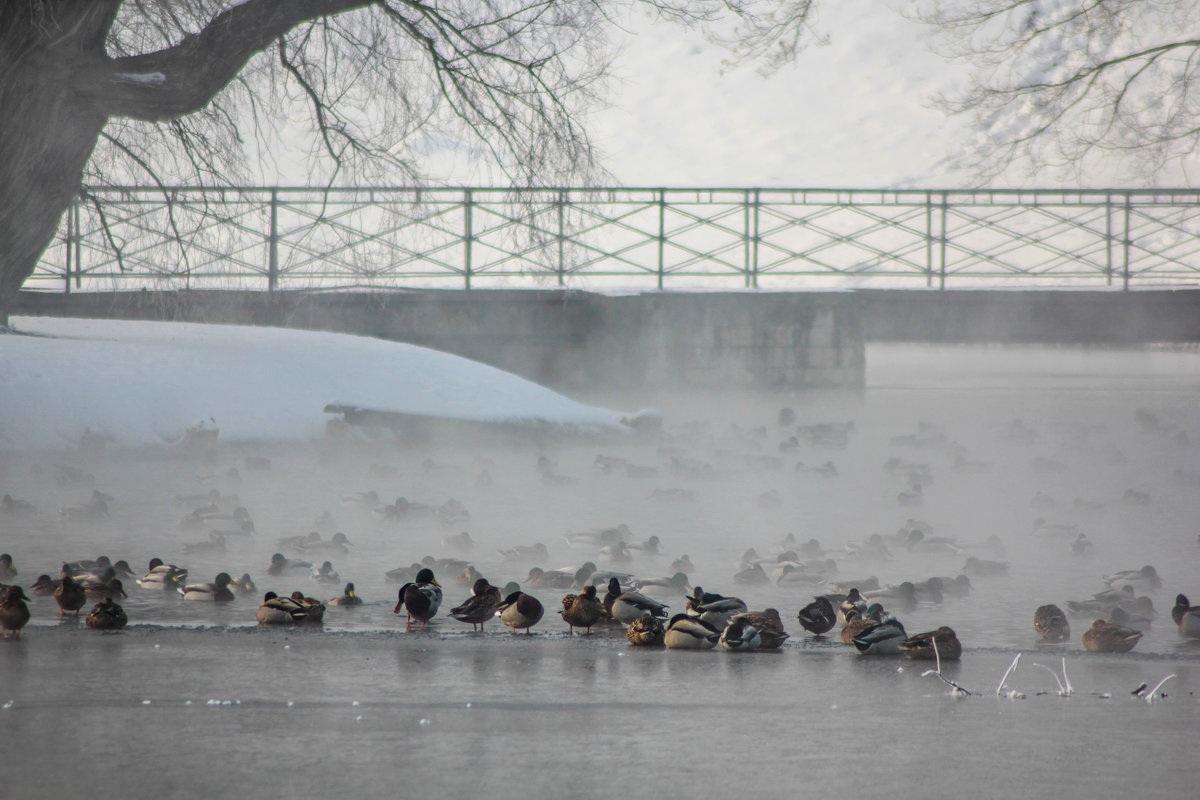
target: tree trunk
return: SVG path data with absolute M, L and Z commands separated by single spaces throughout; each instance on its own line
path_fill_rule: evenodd
M 79 103 L 72 90 L 72 77 L 83 65 L 103 61 L 105 39 L 120 0 L 77 3 L 72 0 L 57 0 L 38 4 L 4 3 L 0 16 L 0 268 L 0 324 L 5 324 L 16 294 L 56 234 L 63 214 L 80 190 L 84 169 L 107 118 L 87 104 Z
M 0 0 L 0 324 L 5 324 L 17 292 L 55 236 L 64 213 L 81 189 L 84 169 L 109 117 L 125 117 L 151 121 L 175 119 L 202 108 L 238 74 L 249 59 L 301 22 L 370 6 L 378 0 L 244 0 L 213 17 L 200 31 L 183 36 L 177 43 L 155 52 L 112 58 L 106 53 L 106 40 L 124 0 Z

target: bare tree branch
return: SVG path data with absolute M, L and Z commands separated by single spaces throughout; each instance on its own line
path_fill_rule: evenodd
M 936 0 L 919 7 L 913 16 L 934 27 L 941 52 L 971 66 L 970 84 L 961 92 L 937 98 L 941 108 L 967 116 L 981 136 L 972 155 L 980 179 L 989 180 L 1013 168 L 1035 176 L 1046 170 L 1083 180 L 1096 166 L 1113 168 L 1113 154 L 1120 154 L 1119 175 L 1143 183 L 1163 174 L 1169 165 L 1186 162 L 1194 156 L 1200 119 L 1200 98 L 1195 91 L 1200 49 L 1200 5 L 1186 0 L 1146 3 L 1139 0 L 1094 0 L 1084 3 L 1049 3 L 1044 0 Z

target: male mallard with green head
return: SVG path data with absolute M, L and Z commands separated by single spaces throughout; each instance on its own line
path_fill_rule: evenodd
M 417 574 L 413 582 L 404 584 L 398 592 L 398 601 L 393 612 L 398 614 L 404 611 L 407 615 L 406 631 L 410 630 L 414 620 L 419 621 L 423 630 L 426 624 L 436 615 L 442 600 L 442 588 L 435 578 L 432 569 L 422 568 Z
M 822 636 L 833 628 L 837 622 L 836 612 L 828 599 L 822 596 L 816 598 L 798 612 L 797 618 L 803 628 L 818 637 Z
M 701 617 L 684 614 L 676 614 L 670 621 L 664 634 L 663 642 L 668 649 L 700 649 L 705 650 L 714 648 L 719 640 L 721 631 Z
M 1171 614 L 1181 637 L 1200 639 L 1200 606 L 1191 606 L 1187 597 L 1182 594 L 1178 594 L 1174 605 Z
M 357 596 L 354 584 L 350 582 L 345 585 L 343 595 L 338 597 L 333 598 L 329 601 L 329 605 L 342 607 L 362 605 L 363 602 L 361 598 Z
M 893 617 L 868 627 L 853 638 L 852 642 L 861 655 L 888 655 L 900 653 L 902 644 L 908 639 L 907 635 L 901 623 Z
M 723 649 L 731 651 L 766 650 L 779 649 L 789 636 L 785 631 L 778 611 L 772 607 L 760 612 L 744 612 L 733 616 L 721 633 L 719 643 Z
M 178 590 L 185 600 L 197 601 L 228 602 L 234 600 L 235 596 L 228 586 L 233 581 L 229 573 L 222 572 L 217 575 L 212 583 L 198 583 L 185 585 Z
M 544 610 L 542 603 L 533 596 L 517 591 L 505 597 L 495 612 L 500 618 L 503 623 L 511 627 L 514 635 L 519 628 L 524 628 L 528 635 L 531 627 L 541 620 Z

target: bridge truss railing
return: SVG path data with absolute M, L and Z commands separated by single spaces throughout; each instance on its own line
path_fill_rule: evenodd
M 1196 285 L 1200 276 L 1200 190 L 910 190 L 602 188 L 476 188 L 108 187 L 91 189 L 66 213 L 59 236 L 25 284 L 26 289 L 63 292 L 138 289 L 376 290 L 407 287 L 636 289 L 641 288 L 1142 288 Z

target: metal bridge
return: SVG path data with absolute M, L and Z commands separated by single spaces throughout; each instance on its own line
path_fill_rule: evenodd
M 64 217 L 60 235 L 24 286 L 28 290 L 58 292 L 146 289 L 375 290 L 418 288 L 734 289 L 959 288 L 1190 288 L 1200 284 L 1200 190 L 888 190 L 721 188 L 336 188 L 260 187 L 214 188 L 140 186 L 89 188 Z

